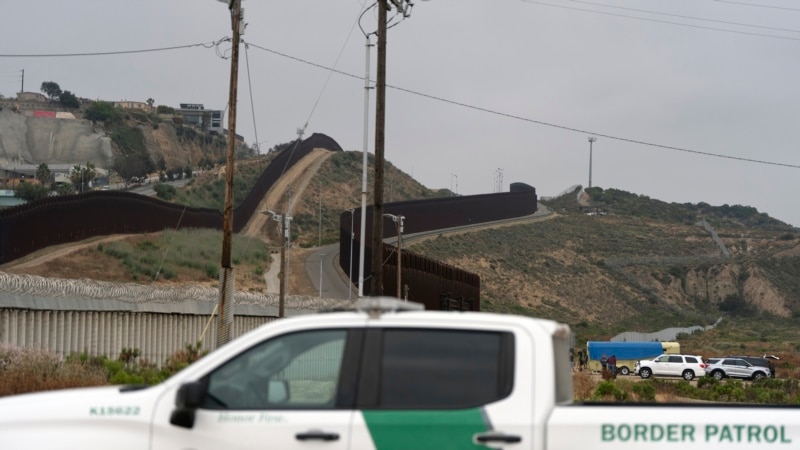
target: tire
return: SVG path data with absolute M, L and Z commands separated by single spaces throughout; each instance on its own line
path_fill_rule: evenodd
M 720 370 L 717 370 L 712 373 L 712 375 L 713 377 L 718 380 L 722 380 L 725 376 L 724 372 Z
M 694 379 L 695 377 L 695 373 L 691 370 L 685 370 L 682 375 L 683 379 L 687 380 L 685 381 L 690 381 Z
M 753 380 L 755 381 L 759 381 L 765 378 L 766 376 L 764 373 L 760 372 L 755 372 L 757 373 L 753 374 Z
M 650 378 L 652 375 L 652 370 L 649 368 L 645 367 L 640 369 L 640 374 L 641 378 L 646 379 Z
M 630 374 L 630 370 L 628 367 L 624 366 L 623 366 L 619 369 L 619 373 L 622 375 L 626 376 Z

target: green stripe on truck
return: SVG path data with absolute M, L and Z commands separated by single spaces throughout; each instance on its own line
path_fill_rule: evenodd
M 482 433 L 489 430 L 488 424 L 484 420 L 481 409 L 475 409 L 422 411 L 361 411 L 377 450 L 404 450 L 413 449 L 417 450 L 466 449 L 487 449 L 482 445 L 473 444 L 473 436 L 477 433 Z

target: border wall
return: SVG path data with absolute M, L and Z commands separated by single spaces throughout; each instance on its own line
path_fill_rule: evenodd
M 128 192 L 94 191 L 78 195 L 52 197 L 11 208 L 0 210 L 0 264 L 6 263 L 48 246 L 77 241 L 102 235 L 157 232 L 166 229 L 201 228 L 222 229 L 223 219 L 221 211 L 207 208 L 194 208 Z M 308 154 L 315 148 L 323 148 L 333 151 L 341 151 L 341 147 L 330 137 L 316 133 L 295 147 L 287 148 L 279 154 L 261 174 L 255 186 L 234 211 L 234 231 L 238 232 L 244 227 L 267 192 L 286 170 Z
M 406 201 L 385 204 L 384 213 L 404 216 L 404 235 L 427 232 L 532 215 L 537 211 L 538 200 L 535 188 L 523 183 L 511 183 L 510 192 Z M 426 309 L 445 309 L 442 303 L 452 304 L 448 299 L 462 299 L 461 309 L 480 310 L 480 279 L 478 275 L 402 249 L 401 256 L 401 283 L 408 286 L 408 300 L 425 304 Z M 345 274 L 349 273 L 351 259 L 350 244 L 353 235 L 353 249 L 360 249 L 361 219 L 361 209 L 357 208 L 351 213 L 347 210 L 340 215 L 340 266 Z M 387 262 L 383 266 L 384 294 L 396 296 L 396 256 L 392 259 L 395 247 L 384 243 L 383 258 Z M 371 270 L 372 207 L 368 206 L 366 210 L 364 270 L 366 280 Z M 396 237 L 398 231 L 390 218 L 384 217 L 384 239 Z M 354 251 L 352 257 L 352 268 L 359 267 L 360 253 Z M 370 295 L 371 285 L 365 280 L 364 295 Z M 355 269 L 351 282 L 358 282 L 358 273 Z
M 174 352 L 202 340 L 201 350 L 215 350 L 217 324 L 215 312 L 218 296 L 218 289 L 201 287 L 177 288 L 154 287 L 129 283 L 114 283 L 85 280 L 56 279 L 27 275 L 13 275 L 0 272 L 0 344 L 45 350 L 65 356 L 74 353 L 86 353 L 92 356 L 106 356 L 115 360 L 123 348 L 138 348 L 141 352 L 141 357 L 160 365 Z M 234 321 L 232 337 L 236 337 L 278 318 L 278 295 L 246 293 L 239 292 L 234 295 Z M 340 308 L 352 306 L 348 301 L 302 296 L 288 296 L 285 313 L 289 316 L 313 313 L 321 309 Z

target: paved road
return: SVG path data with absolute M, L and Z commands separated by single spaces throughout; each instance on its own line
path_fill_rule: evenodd
M 313 253 L 308 256 L 305 261 L 305 268 L 309 278 L 316 292 L 323 298 L 338 299 L 354 299 L 358 297 L 357 286 L 350 292 L 348 292 L 349 284 L 347 274 L 343 273 L 339 267 L 339 244 L 337 243 L 320 247 Z M 354 272 L 359 268 L 355 267 Z
M 348 291 L 349 284 L 347 274 L 342 271 L 339 266 L 339 243 L 321 247 L 307 257 L 305 261 L 305 269 L 317 294 L 324 298 L 339 299 L 355 299 L 358 295 L 358 284 L 352 285 L 352 291 Z M 556 215 L 540 204 L 537 212 L 532 215 L 519 218 L 506 219 L 493 222 L 487 222 L 445 229 L 436 230 L 407 235 L 403 235 L 404 244 L 448 233 L 457 233 L 485 228 L 491 228 L 499 226 L 542 220 Z M 386 238 L 385 242 L 392 244 L 396 243 L 396 237 Z M 358 267 L 353 267 L 353 273 L 357 275 Z M 354 254 L 358 252 L 359 248 L 353 248 Z M 322 287 L 320 292 L 320 283 Z

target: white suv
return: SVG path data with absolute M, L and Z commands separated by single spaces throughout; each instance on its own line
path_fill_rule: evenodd
M 651 360 L 642 360 L 637 362 L 634 371 L 637 374 L 646 379 L 654 375 L 661 376 L 679 376 L 689 381 L 697 377 L 705 376 L 705 370 L 706 364 L 701 356 L 691 355 L 663 354 Z

